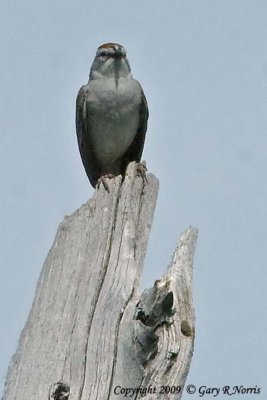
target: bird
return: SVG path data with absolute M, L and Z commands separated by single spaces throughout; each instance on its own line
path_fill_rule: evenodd
M 124 47 L 117 43 L 105 43 L 98 47 L 95 58 L 91 66 L 88 83 L 82 86 L 78 93 L 76 101 L 76 131 L 79 150 L 84 168 L 92 187 L 98 187 L 102 182 L 106 190 L 109 191 L 107 180 L 120 174 L 124 176 L 128 164 L 133 161 L 137 162 L 138 170 L 141 176 L 145 177 L 146 166 L 140 162 L 144 145 L 149 114 L 146 97 L 140 83 L 132 75 L 130 66 Z

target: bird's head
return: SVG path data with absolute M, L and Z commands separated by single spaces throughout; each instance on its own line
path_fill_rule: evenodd
M 126 77 L 130 75 L 131 72 L 129 63 L 126 56 L 126 52 L 123 46 L 119 44 L 115 43 L 107 43 L 102 45 L 97 49 L 96 56 L 92 65 L 90 73 L 90 79 L 95 79 L 103 77 L 114 77 L 117 85 L 118 85 L 118 79 L 122 77 Z

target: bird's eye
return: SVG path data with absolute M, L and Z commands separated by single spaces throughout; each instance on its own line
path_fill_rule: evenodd
M 107 53 L 106 52 L 102 52 L 101 51 L 100 56 L 103 57 L 107 56 Z

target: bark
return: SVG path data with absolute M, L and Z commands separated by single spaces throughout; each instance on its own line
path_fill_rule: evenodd
M 17 350 L 10 363 L 5 387 L 4 400 L 26 400 L 47 399 L 94 400 L 130 398 L 141 399 L 146 389 L 146 399 L 168 398 L 180 398 L 190 364 L 193 350 L 194 334 L 194 317 L 191 288 L 193 257 L 197 233 L 196 229 L 190 228 L 182 235 L 166 274 L 140 296 L 138 289 L 158 192 L 158 180 L 149 173 L 145 182 L 137 173 L 135 163 L 130 163 L 123 183 L 121 176 L 108 181 L 109 193 L 101 185 L 92 198 L 72 215 L 66 217 L 59 227 L 52 247 L 48 254 L 39 279 L 31 311 L 20 338 Z

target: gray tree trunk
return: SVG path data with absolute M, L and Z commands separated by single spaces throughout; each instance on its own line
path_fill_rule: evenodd
M 120 177 L 108 181 L 109 193 L 101 186 L 90 200 L 60 224 L 52 247 L 47 257 L 39 279 L 31 311 L 20 338 L 17 350 L 10 363 L 3 400 L 64 400 L 117 400 L 126 398 L 141 399 L 146 389 L 146 399 L 179 399 L 187 376 L 193 351 L 194 333 L 194 317 L 191 286 L 193 258 L 197 233 L 196 229 L 190 228 L 182 235 L 166 274 L 140 296 L 138 290 L 139 282 L 151 227 L 158 189 L 158 180 L 149 173 L 146 182 L 136 174 L 136 163 L 130 163 L 124 182 Z

